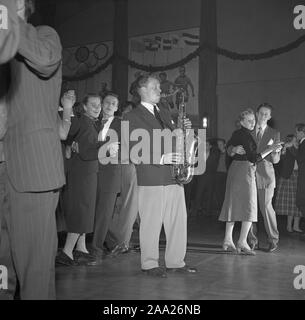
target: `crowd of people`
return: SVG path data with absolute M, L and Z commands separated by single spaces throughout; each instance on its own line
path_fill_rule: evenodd
M 206 143 L 206 171 L 201 175 L 195 176 L 191 184 L 185 187 L 176 181 L 172 167 L 185 161 L 180 153 L 161 144 L 161 152 L 157 154 L 154 148 L 155 130 L 174 132 L 177 127 L 171 116 L 170 110 L 162 105 L 162 84 L 166 79 L 147 74 L 138 76 L 132 87 L 139 100 L 137 106 L 132 102 L 121 103 L 119 95 L 106 89 L 103 95 L 88 93 L 79 104 L 72 89 L 61 94 L 61 44 L 57 33 L 50 27 L 34 27 L 26 21 L 34 10 L 34 0 L 0 1 L 9 8 L 10 28 L 0 35 L 0 63 L 10 63 L 11 79 L 6 92 L 0 99 L 0 263 L 8 268 L 8 288 L 0 291 L 1 298 L 13 298 L 18 281 L 21 299 L 55 299 L 55 260 L 59 265 L 74 266 L 81 265 L 98 266 L 106 257 L 128 252 L 131 248 L 140 251 L 142 272 L 149 276 L 166 278 L 170 272 L 196 273 L 197 269 L 185 263 L 187 240 L 187 213 L 197 215 L 216 207 L 220 212 L 219 220 L 226 223 L 223 250 L 255 256 L 255 249 L 259 246 L 256 227 L 258 208 L 262 215 L 269 243 L 268 252 L 277 250 L 279 240 L 276 213 L 287 215 L 287 232 L 302 232 L 299 222 L 305 211 L 305 124 L 297 124 L 294 132 L 282 143 L 279 132 L 269 126 L 273 108 L 269 103 L 260 104 L 255 112 L 250 108 L 239 114 L 238 127 L 226 144 L 225 139 L 209 139 Z M 165 269 L 159 265 L 159 240 L 162 226 L 166 234 Z M 139 141 L 129 138 L 136 132 L 145 132 L 145 145 L 137 152 L 132 152 Z M 139 226 L 139 247 L 131 245 L 131 238 L 135 223 Z M 240 236 L 236 246 L 233 240 L 234 222 L 242 222 Z M 272 202 L 276 185 L 275 165 L 280 163 L 275 212 Z M 57 231 L 67 231 L 63 249 L 58 250 Z M 183 117 L 182 122 L 187 132 L 192 126 L 191 121 Z M 182 78 L 186 69 L 181 69 Z

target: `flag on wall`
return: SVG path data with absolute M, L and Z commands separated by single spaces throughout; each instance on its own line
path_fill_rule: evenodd
M 200 45 L 199 36 L 199 35 L 192 34 L 188 33 L 184 33 L 182 34 L 183 40 L 184 41 L 186 45 L 194 46 L 198 46 Z
M 131 51 L 137 52 L 154 51 L 163 50 L 182 49 L 188 46 L 199 46 L 200 42 L 199 35 L 185 32 L 181 34 L 173 34 L 161 36 L 162 35 L 156 35 L 150 38 L 137 39 L 137 40 L 133 39 L 130 44 L 131 48 Z

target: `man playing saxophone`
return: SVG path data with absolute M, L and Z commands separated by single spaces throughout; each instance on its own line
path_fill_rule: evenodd
M 145 163 L 134 161 L 136 165 L 138 185 L 139 212 L 141 221 L 140 226 L 141 265 L 142 271 L 149 276 L 166 277 L 168 272 L 193 273 L 197 271 L 197 269 L 186 265 L 184 261 L 186 252 L 187 236 L 187 218 L 184 191 L 183 186 L 177 182 L 173 174 L 172 165 L 183 162 L 183 157 L 180 153 L 174 152 L 164 152 L 156 162 Z M 137 85 L 137 90 L 141 99 L 141 103 L 134 109 L 125 116 L 124 120 L 129 121 L 129 134 L 139 129 L 145 130 L 149 137 L 150 151 L 150 159 L 155 159 L 153 147 L 154 132 L 166 129 L 171 132 L 176 129 L 170 116 L 170 113 L 163 108 L 158 106 L 161 94 L 160 83 L 158 79 L 150 75 L 145 75 L 138 78 Z M 162 226 L 163 225 L 166 233 L 165 270 L 159 266 L 159 239 Z M 129 143 L 130 151 L 136 142 L 130 140 L 128 134 L 123 134 L 122 139 L 122 145 Z M 192 123 L 187 119 L 183 119 L 186 128 L 190 129 Z

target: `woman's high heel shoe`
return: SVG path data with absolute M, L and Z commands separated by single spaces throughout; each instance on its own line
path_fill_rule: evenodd
M 222 247 L 224 251 L 232 252 L 236 252 L 236 248 L 233 242 L 224 242 Z
M 241 254 L 254 256 L 256 255 L 255 251 L 252 250 L 247 248 L 244 246 L 240 244 L 237 244 L 236 251 L 237 249 L 238 254 Z

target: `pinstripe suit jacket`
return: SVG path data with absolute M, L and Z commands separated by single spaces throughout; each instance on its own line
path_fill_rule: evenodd
M 9 179 L 18 192 L 39 192 L 52 190 L 60 188 L 65 183 L 63 161 L 57 123 L 57 112 L 61 83 L 61 47 L 60 40 L 57 34 L 52 28 L 45 26 L 35 28 L 20 19 L 20 43 L 17 56 L 10 62 L 11 74 L 11 82 L 7 98 L 8 102 L 8 129 L 4 141 L 5 156 Z
M 18 19 L 16 5 L 15 1 L 9 0 L 0 0 L 0 15 L 8 14 L 8 29 L 0 29 L 0 64 L 4 63 L 13 58 L 17 50 L 19 41 L 19 32 Z M 0 21 L 4 21 L 1 18 Z

